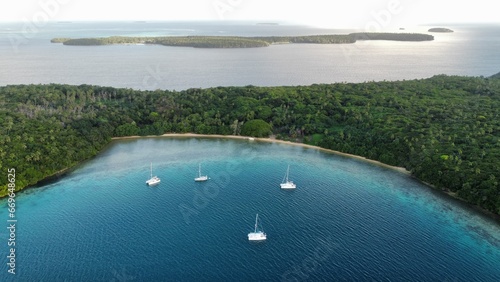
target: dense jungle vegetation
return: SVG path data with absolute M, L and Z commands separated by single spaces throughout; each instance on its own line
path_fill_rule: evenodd
M 448 191 L 467 202 L 500 215 L 500 77 L 467 77 L 438 75 L 428 79 L 390 82 L 342 83 L 287 87 L 221 87 L 180 91 L 144 91 L 85 85 L 17 85 L 0 87 L 0 167 L 6 176 L 8 168 L 16 168 L 17 189 L 22 189 L 97 154 L 114 136 L 151 135 L 174 133 L 228 134 L 266 137 L 271 134 L 278 138 L 311 144 L 361 156 L 408 169 L 416 177 L 440 189 Z M 6 195 L 7 176 L 0 178 L 0 195 Z
M 90 46 L 95 45 L 126 44 L 158 44 L 168 46 L 177 46 L 201 48 L 238 48 L 265 47 L 271 44 L 284 43 L 303 43 L 326 44 L 337 44 L 354 43 L 358 40 L 382 40 L 405 41 L 425 41 L 435 39 L 432 35 L 412 33 L 353 33 L 344 35 L 321 35 L 299 36 L 279 36 L 257 37 L 225 36 L 176 36 L 154 37 L 127 37 L 119 36 L 92 38 L 80 38 L 76 39 L 66 38 L 55 38 L 50 41 L 53 43 L 62 43 L 66 45 Z

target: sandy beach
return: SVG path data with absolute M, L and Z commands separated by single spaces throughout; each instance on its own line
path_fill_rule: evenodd
M 330 153 L 361 160 L 370 163 L 391 169 L 395 170 L 408 175 L 412 175 L 409 171 L 402 167 L 398 167 L 385 164 L 375 160 L 368 159 L 364 157 L 360 156 L 323 148 L 316 146 L 300 143 L 275 139 L 271 138 L 258 138 L 245 136 L 225 135 L 210 135 L 204 134 L 184 133 L 180 134 L 176 133 L 168 133 L 163 135 L 153 136 L 137 136 L 117 137 L 111 138 L 114 140 L 132 139 L 145 138 L 217 138 L 245 140 L 261 142 L 268 142 L 277 143 L 295 146 L 300 146 L 306 148 L 316 149 L 328 153 Z

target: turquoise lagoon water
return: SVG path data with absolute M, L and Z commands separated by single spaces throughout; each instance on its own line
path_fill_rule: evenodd
M 395 171 L 349 158 L 297 146 L 238 140 L 191 138 L 146 138 L 142 139 L 116 141 L 106 150 L 56 182 L 17 194 L 17 245 L 16 276 L 8 274 L 5 263 L 0 277 L 2 281 L 310 281 L 500 281 L 500 225 L 457 202 L 431 190 L 412 178 Z M 253 228 L 256 212 L 269 239 L 259 244 L 247 242 L 247 235 Z M 290 163 L 290 178 L 299 185 L 295 191 L 284 191 L 278 187 Z M 145 186 L 151 161 L 156 175 L 163 180 L 157 187 Z M 199 163 L 211 179 L 204 183 L 194 183 Z M 0 234 L 3 241 L 2 254 L 7 252 L 8 230 L 4 229 Z M 6 200 L 2 199 L 0 217 L 7 220 Z

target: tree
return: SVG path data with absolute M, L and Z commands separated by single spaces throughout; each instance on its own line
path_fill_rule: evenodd
M 119 126 L 116 128 L 115 133 L 116 136 L 129 136 L 138 135 L 140 131 L 140 130 L 135 123 L 128 123 Z
M 254 119 L 256 120 L 252 120 L 245 122 L 241 128 L 241 134 L 245 136 L 262 137 L 268 137 L 271 133 L 271 125 L 263 120 L 259 119 Z

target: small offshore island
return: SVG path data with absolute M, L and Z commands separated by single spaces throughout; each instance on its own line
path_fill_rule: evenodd
M 115 44 L 155 44 L 167 46 L 176 46 L 202 48 L 243 48 L 266 47 L 273 44 L 296 43 L 327 44 L 343 44 L 354 43 L 358 40 L 380 40 L 403 41 L 430 41 L 434 39 L 433 35 L 413 33 L 352 33 L 344 35 L 320 35 L 298 36 L 278 36 L 256 37 L 226 36 L 174 36 L 152 37 L 127 37 L 119 36 L 91 38 L 79 38 L 75 39 L 67 38 L 52 38 L 51 43 L 61 43 L 65 45 L 82 46 L 108 45 Z
M 446 28 L 431 28 L 427 31 L 429 32 L 433 32 L 448 33 L 454 32 L 453 30 Z
M 360 156 L 389 165 L 404 168 L 421 181 L 492 214 L 500 215 L 500 120 L 497 115 L 500 104 L 500 79 L 498 74 L 491 77 L 470 77 L 438 75 L 427 79 L 387 82 L 317 84 L 306 86 L 256 87 L 221 87 L 175 91 L 162 90 L 146 91 L 87 85 L 76 86 L 55 84 L 41 85 L 13 85 L 0 87 L 0 121 L 4 134 L 0 134 L 1 169 L 16 168 L 16 192 L 59 174 L 96 155 L 116 137 L 137 136 L 160 136 L 166 133 L 190 133 L 216 135 L 248 136 L 297 142 Z M 0 177 L 0 196 L 8 195 L 8 179 Z

